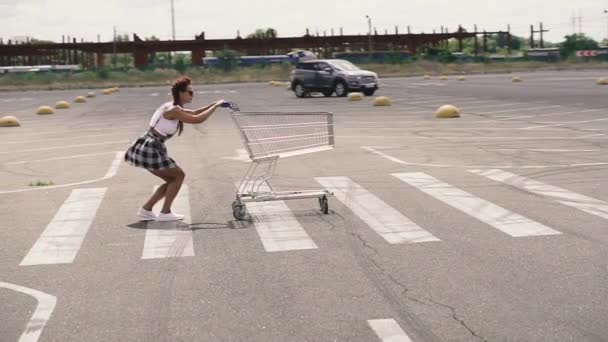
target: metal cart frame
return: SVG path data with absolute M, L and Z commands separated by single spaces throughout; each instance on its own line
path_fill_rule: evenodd
M 239 130 L 243 143 L 250 158 L 251 163 L 246 173 L 238 185 L 235 200 L 232 204 L 233 215 L 235 219 L 242 220 L 247 217 L 246 204 L 248 202 L 318 198 L 320 209 L 326 215 L 329 211 L 328 198 L 334 194 L 325 189 L 316 190 L 278 191 L 273 188 L 271 181 L 279 159 L 289 157 L 334 149 L 335 144 L 334 133 L 333 114 L 328 112 L 242 112 L 232 109 L 231 114 L 236 126 Z M 262 173 L 256 177 L 256 170 L 264 168 Z

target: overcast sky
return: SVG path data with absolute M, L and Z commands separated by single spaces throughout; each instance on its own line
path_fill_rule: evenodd
M 514 34 L 529 37 L 529 26 L 543 21 L 545 28 L 551 31 L 545 35 L 547 40 L 557 42 L 562 40 L 563 36 L 573 32 L 572 16 L 582 14 L 582 31 L 598 40 L 604 39 L 608 34 L 608 16 L 602 12 L 608 8 L 608 0 L 424 0 L 332 0 L 302 0 L 296 1 L 274 0 L 226 0 L 214 1 L 192 0 L 175 0 L 176 39 L 190 39 L 204 30 L 208 39 L 235 37 L 238 29 L 243 37 L 257 28 L 273 27 L 281 37 L 303 35 L 308 26 L 312 33 L 343 29 L 345 34 L 367 34 L 367 13 L 371 17 L 373 26 L 382 34 L 386 28 L 392 33 L 396 24 L 403 33 L 409 24 L 414 32 L 431 32 L 443 25 L 454 31 L 460 23 L 470 31 L 476 23 L 480 30 L 506 30 L 509 23 Z M 61 41 L 62 34 L 95 42 L 99 33 L 102 41 L 112 40 L 112 27 L 116 26 L 119 33 L 136 33 L 142 38 L 154 35 L 162 39 L 169 39 L 171 35 L 171 0 L 0 0 L 0 37 L 6 39 L 18 36 L 28 36 L 46 40 Z M 576 31 L 580 27 L 577 18 Z

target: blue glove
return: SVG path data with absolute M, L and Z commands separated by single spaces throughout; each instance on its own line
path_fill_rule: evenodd
M 232 110 L 233 111 L 239 111 L 239 108 L 237 104 L 233 102 L 229 101 L 224 101 L 221 105 L 221 107 L 226 108 L 228 108 Z

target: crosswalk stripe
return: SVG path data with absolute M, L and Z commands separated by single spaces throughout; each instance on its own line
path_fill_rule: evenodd
M 318 248 L 316 244 L 302 227 L 285 202 L 285 201 L 252 202 L 246 203 L 246 207 L 264 247 L 267 252 L 275 252 L 295 250 L 305 250 Z M 269 187 L 264 183 L 256 187 L 257 191 L 263 192 L 270 191 Z M 244 189 L 252 189 L 254 182 L 249 181 Z M 240 184 L 236 183 L 237 189 Z
M 191 221 L 188 185 L 183 184 L 173 203 L 172 210 L 177 213 L 185 216 L 182 221 L 175 221 L 165 222 L 151 221 L 147 223 L 142 259 L 153 259 L 177 257 L 185 257 L 194 256 L 193 236 L 190 226 Z
M 267 252 L 314 249 L 319 248 L 309 236 L 300 224 L 284 201 L 270 201 L 268 202 L 251 202 L 246 204 L 247 209 L 253 220 L 257 232 Z
M 358 184 L 354 182 L 348 177 L 320 177 L 314 179 L 326 188 L 334 193 L 334 196 L 365 222 L 389 243 L 394 244 L 428 242 L 440 240 L 427 231 L 423 229 L 409 219 Z
M 560 203 L 586 212 L 603 218 L 608 220 L 608 203 L 603 201 L 570 191 L 566 189 L 555 186 L 497 169 L 489 169 L 487 170 L 468 170 L 471 172 L 488 178 L 492 180 L 504 183 L 529 192 L 535 194 L 554 200 Z
M 107 189 L 105 188 L 92 188 L 88 189 L 77 189 L 73 190 L 68 198 L 57 212 L 52 220 L 25 257 L 21 262 L 19 266 L 24 266 L 48 264 L 67 264 L 73 262 L 89 229 Z
M 368 323 L 380 339 L 383 342 L 411 342 L 410 338 L 401 328 L 397 322 L 393 319 L 377 319 L 373 320 L 368 320 Z
M 511 236 L 516 237 L 546 235 L 556 235 L 561 233 L 537 222 L 503 208 L 485 200 L 452 186 L 424 173 L 418 172 L 413 173 L 398 173 L 392 175 L 404 182 L 467 214 Z

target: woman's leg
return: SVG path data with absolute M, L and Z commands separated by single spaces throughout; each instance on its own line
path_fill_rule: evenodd
M 167 183 L 157 189 L 157 190 L 152 196 L 147 204 L 151 204 L 153 199 L 157 201 L 153 203 L 157 202 L 163 197 L 160 195 L 164 195 L 165 199 L 161 213 L 171 213 L 171 206 L 180 189 L 185 177 L 185 174 L 181 168 L 177 167 L 173 168 L 158 170 L 149 170 L 155 175 L 165 180 Z M 164 187 L 162 192 L 158 191 Z
M 162 199 L 165 195 L 168 184 L 171 182 L 172 178 L 167 176 L 162 176 L 152 171 L 149 171 L 159 177 L 165 181 L 165 183 L 158 187 L 156 190 L 149 199 L 142 207 L 144 209 L 150 211 L 152 211 L 152 209 L 156 203 Z

